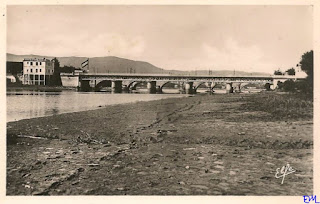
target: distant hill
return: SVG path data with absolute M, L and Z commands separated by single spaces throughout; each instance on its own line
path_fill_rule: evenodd
M 16 62 L 22 62 L 24 58 L 44 58 L 53 59 L 54 57 L 43 56 L 37 55 L 16 55 L 8 53 L 7 52 L 6 58 L 7 56 L 7 61 Z
M 95 57 L 89 59 L 89 72 L 94 73 L 108 73 L 106 72 L 115 73 L 126 73 L 131 71 L 137 73 L 164 73 L 164 70 L 153 65 L 147 62 L 139 61 L 135 61 L 131 60 L 112 56 L 106 57 Z M 81 63 L 85 61 L 85 60 L 89 58 L 83 57 L 57 57 L 60 63 L 60 67 L 67 66 L 72 66 L 77 68 L 81 68 Z M 51 56 L 27 55 L 16 55 L 7 53 L 7 61 L 17 62 L 21 62 L 25 58 L 45 58 L 51 59 L 55 58 Z
M 136 61 L 117 57 L 111 56 L 105 57 L 97 57 L 89 58 L 89 73 L 131 73 L 139 73 L 162 74 L 170 74 L 168 73 L 179 75 L 208 75 L 208 70 L 186 71 L 168 70 L 157 67 L 147 62 L 141 61 Z M 240 71 L 218 70 L 212 70 L 210 75 L 219 76 L 251 76 L 249 75 L 258 76 L 267 76 L 270 74 L 257 72 L 253 73 L 246 72 Z M 60 67 L 67 66 L 72 66 L 77 68 L 81 68 L 81 63 L 88 59 L 87 57 L 57 57 L 60 63 Z M 16 55 L 7 53 L 7 61 L 16 62 L 22 62 L 24 58 L 45 58 L 51 59 L 55 58 L 51 56 L 29 55 Z

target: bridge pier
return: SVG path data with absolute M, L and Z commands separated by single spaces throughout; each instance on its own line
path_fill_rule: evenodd
M 237 83 L 234 89 L 234 92 L 239 93 L 241 93 L 241 83 Z
M 273 91 L 274 90 L 278 87 L 278 82 L 281 80 L 273 79 L 272 84 L 270 87 Z
M 233 93 L 233 88 L 232 83 L 226 83 L 226 93 Z
M 179 82 L 179 93 L 181 94 L 185 94 L 185 86 L 183 82 Z
M 156 81 L 151 81 L 147 83 L 147 88 L 149 93 L 152 94 L 156 93 Z
M 214 88 L 216 85 L 216 83 L 215 82 L 211 82 L 209 88 L 209 92 L 210 94 L 214 93 Z
M 80 83 L 79 89 L 81 90 L 79 91 L 86 91 L 84 92 L 89 91 L 91 90 L 90 84 L 90 81 L 84 80 L 83 79 Z
M 125 93 L 129 93 L 129 87 L 126 85 L 125 84 L 122 88 L 122 92 Z
M 185 85 L 185 90 L 186 94 L 193 94 L 194 90 L 193 86 L 193 82 L 186 82 Z
M 161 94 L 162 92 L 162 90 L 161 86 L 156 86 L 156 93 L 157 93 Z
M 112 81 L 111 83 L 112 93 L 121 93 L 122 89 L 122 81 Z

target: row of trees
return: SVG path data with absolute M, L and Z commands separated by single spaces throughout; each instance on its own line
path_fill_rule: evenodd
M 81 70 L 81 69 L 73 67 L 74 66 L 66 66 L 60 67 L 60 63 L 58 59 L 56 58 L 54 58 L 54 73 L 51 80 L 50 85 L 57 86 L 61 86 L 62 84 L 60 74 L 61 72 L 66 73 L 72 73 L 76 70 Z
M 288 92 L 298 92 L 313 96 L 313 50 L 310 51 L 303 54 L 299 63 L 297 66 L 300 66 L 302 71 L 303 71 L 308 75 L 305 79 L 297 81 L 289 80 L 285 81 L 284 83 L 280 82 L 278 84 L 278 88 Z M 286 71 L 289 75 L 294 75 L 292 69 L 295 70 L 292 68 Z M 276 75 L 280 75 L 281 70 L 276 70 L 274 74 Z
M 50 85 L 57 86 L 62 86 L 62 83 L 60 75 L 61 71 L 60 64 L 59 60 L 56 58 L 52 59 L 54 60 L 54 71 L 53 75 L 51 79 Z
M 289 75 L 295 75 L 296 73 L 294 68 L 293 67 L 289 69 L 284 72 L 280 72 L 282 71 L 279 69 L 274 71 L 274 75 L 285 75 L 287 73 Z

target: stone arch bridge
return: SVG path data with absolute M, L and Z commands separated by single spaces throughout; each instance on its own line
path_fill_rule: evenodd
M 272 76 L 229 76 L 225 77 L 219 76 L 188 76 L 176 75 L 154 74 L 121 74 L 111 73 L 101 74 L 103 73 L 95 74 L 86 73 L 77 76 L 79 81 L 78 88 L 82 91 L 87 91 L 94 90 L 99 91 L 103 87 L 111 86 L 113 93 L 129 92 L 134 89 L 140 83 L 147 83 L 147 88 L 149 93 L 162 93 L 162 89 L 166 84 L 171 83 L 178 84 L 180 88 L 180 92 L 190 94 L 194 94 L 201 85 L 205 84 L 211 92 L 215 86 L 220 83 L 225 85 L 227 93 L 231 93 L 235 90 L 240 91 L 243 86 L 250 83 L 257 84 L 264 84 L 267 89 L 275 89 L 279 81 L 283 82 L 290 79 L 295 80 L 301 79 L 294 76 L 287 76 L 289 75 L 280 76 L 276 75 Z

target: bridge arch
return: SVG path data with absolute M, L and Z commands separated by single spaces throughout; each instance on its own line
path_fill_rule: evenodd
M 249 84 L 248 82 L 246 83 L 240 83 L 239 87 L 240 85 L 240 91 L 243 90 L 244 87 Z
M 111 87 L 111 80 L 103 80 L 99 82 L 98 82 L 94 88 L 95 88 L 95 91 L 101 91 L 102 88 L 107 87 Z
M 125 90 L 127 92 L 132 92 L 130 91 L 136 90 L 137 86 L 141 84 L 143 84 L 147 86 L 145 87 L 151 94 L 151 92 L 155 92 L 155 90 L 156 86 L 155 88 L 156 81 L 141 80 L 139 81 L 127 81 L 121 85 L 123 85 L 123 90 Z M 150 85 L 151 84 L 153 85 Z
M 181 92 L 181 90 L 183 87 L 183 82 L 175 81 L 161 81 L 157 82 L 157 92 L 159 93 L 163 93 L 163 89 L 167 87 L 164 87 L 169 84 L 175 84 L 173 85 L 178 86 L 178 92 Z
M 140 84 L 145 83 L 145 81 L 132 81 L 134 82 L 129 83 L 128 88 L 131 90 L 136 90 L 136 87 Z
M 200 82 L 196 83 L 195 81 L 194 86 L 194 91 L 197 92 L 197 89 L 201 86 L 205 84 L 207 88 L 208 86 L 209 88 L 209 83 L 211 82 Z
M 169 81 L 165 81 L 167 82 L 160 82 L 157 84 L 162 91 L 162 88 L 166 85 L 173 82 Z
M 157 84 L 161 89 L 165 86 L 171 83 L 172 84 L 179 85 L 180 87 L 181 83 L 182 82 L 172 81 L 166 81 L 164 82 L 160 82 Z
M 240 85 L 240 92 L 244 92 L 244 88 L 245 90 L 245 92 L 254 92 L 265 89 L 268 90 L 270 90 L 271 86 L 270 82 L 242 82 Z
M 194 84 L 194 88 L 196 92 L 197 90 L 197 89 L 201 87 L 201 86 L 205 84 L 206 88 L 210 89 L 207 91 L 214 92 L 214 90 L 213 90 L 217 85 L 219 83 L 212 81 L 205 81 L 203 82 L 195 82 Z

